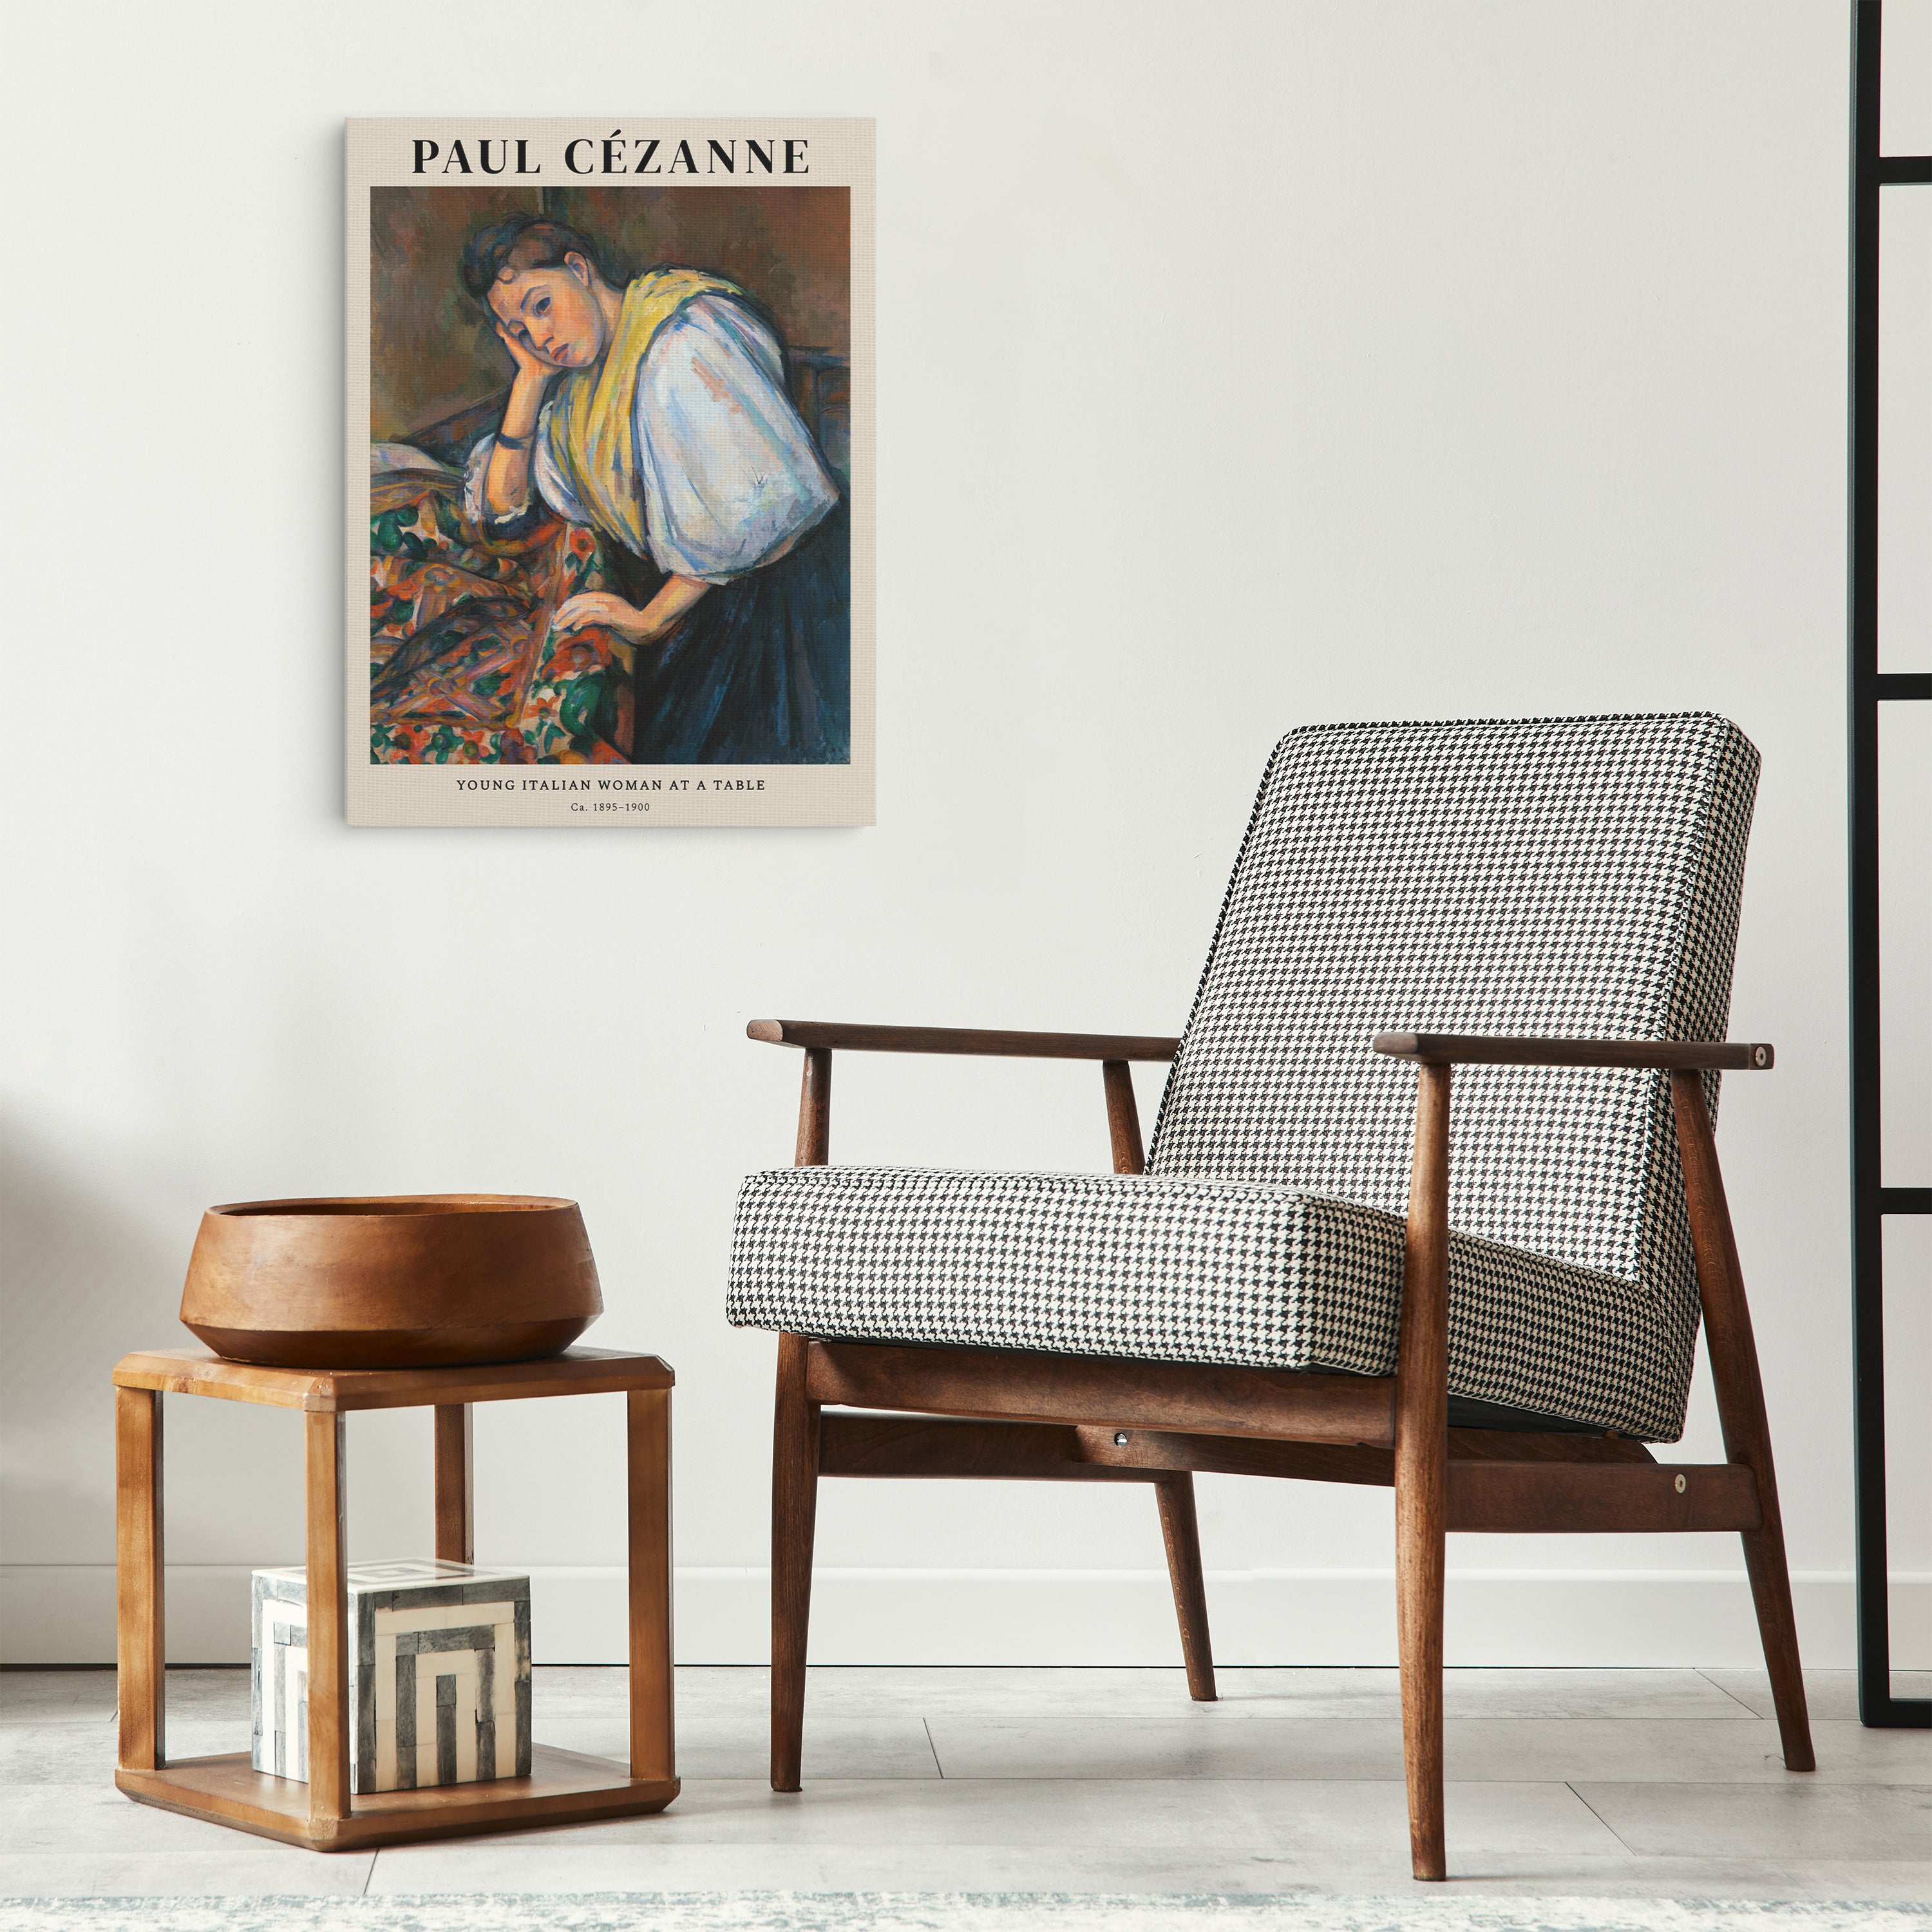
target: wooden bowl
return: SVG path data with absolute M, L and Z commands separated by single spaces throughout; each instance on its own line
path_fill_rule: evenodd
M 603 1312 L 597 1270 L 577 1204 L 562 1198 L 482 1195 L 274 1200 L 214 1207 L 205 1214 L 189 1265 L 180 1312 L 184 1324 L 219 1355 L 250 1364 L 304 1368 L 419 1367 L 539 1358 L 561 1353 Z

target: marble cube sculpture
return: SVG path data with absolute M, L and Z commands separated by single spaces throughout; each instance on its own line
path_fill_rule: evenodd
M 359 1794 L 530 1774 L 531 1763 L 530 1582 L 526 1575 L 437 1560 L 400 1560 L 351 1564 L 346 1572 L 351 1790 Z M 253 1766 L 258 1771 L 306 1782 L 308 1775 L 308 1643 L 305 1570 L 298 1567 L 253 1573 Z

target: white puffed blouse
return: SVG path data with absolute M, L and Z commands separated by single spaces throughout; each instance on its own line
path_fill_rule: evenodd
M 633 414 L 638 473 L 645 496 L 645 527 L 652 559 L 663 572 L 719 584 L 753 571 L 830 512 L 838 491 L 786 388 L 782 351 L 774 335 L 747 307 L 727 297 L 704 294 L 686 304 L 652 338 L 638 376 Z M 550 445 L 550 405 L 539 413 L 531 471 L 542 500 L 566 521 L 586 525 L 594 520 L 567 483 Z M 505 518 L 491 518 L 484 503 L 484 477 L 496 439 L 489 435 L 472 449 L 465 471 L 465 509 L 472 520 L 485 526 L 513 521 L 528 512 L 528 501 Z

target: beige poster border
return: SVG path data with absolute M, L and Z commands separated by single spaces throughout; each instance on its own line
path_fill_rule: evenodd
M 863 826 L 875 823 L 874 124 L 870 118 L 755 116 L 686 118 L 607 116 L 561 118 L 499 116 L 350 118 L 346 125 L 346 806 L 350 826 Z M 370 278 L 369 189 L 428 183 L 412 171 L 416 140 L 435 140 L 446 155 L 453 140 L 524 140 L 541 178 L 526 178 L 530 187 L 617 183 L 616 174 L 568 172 L 563 160 L 569 142 L 586 140 L 600 163 L 604 140 L 619 129 L 633 158 L 632 140 L 657 138 L 665 155 L 684 139 L 702 156 L 708 140 L 805 140 L 810 171 L 798 184 L 851 189 L 851 396 L 852 758 L 848 766 L 382 766 L 368 762 L 368 566 Z M 662 789 L 647 792 L 597 789 L 598 778 L 663 780 Z M 509 789 L 461 789 L 478 779 L 514 782 Z M 784 185 L 786 176 L 760 173 L 760 185 Z M 686 191 L 706 191 L 704 175 Z

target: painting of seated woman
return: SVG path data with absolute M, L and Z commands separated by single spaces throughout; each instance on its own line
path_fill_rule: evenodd
M 370 758 L 376 764 L 840 766 L 852 758 L 852 611 L 848 356 L 837 347 L 788 343 L 782 304 L 835 333 L 841 260 L 824 244 L 836 220 L 758 222 L 714 189 L 707 202 L 617 188 L 515 207 L 434 190 L 375 190 L 371 411 L 378 424 L 421 403 L 431 412 L 371 444 Z M 694 260 L 631 261 L 638 242 L 699 244 Z M 384 353 L 393 350 L 399 378 L 384 388 Z M 479 394 L 446 393 L 467 379 Z

